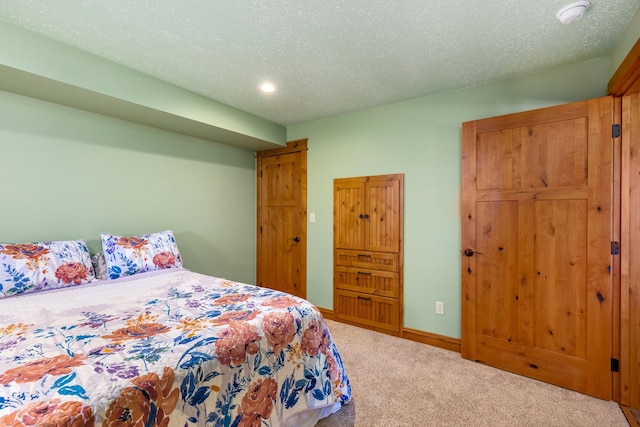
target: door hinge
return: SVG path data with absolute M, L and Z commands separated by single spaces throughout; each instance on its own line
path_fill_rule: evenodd
M 611 255 L 619 255 L 620 253 L 620 243 L 615 241 L 612 241 L 611 244 Z
M 260 226 L 259 231 L 261 235 L 263 231 L 262 230 L 262 226 Z
M 619 360 L 615 358 L 611 358 L 611 372 L 619 372 Z
M 612 138 L 616 138 L 620 137 L 621 133 L 621 125 L 619 124 L 613 124 L 612 127 Z
M 262 170 L 260 170 L 260 177 L 261 179 L 263 175 L 262 174 Z

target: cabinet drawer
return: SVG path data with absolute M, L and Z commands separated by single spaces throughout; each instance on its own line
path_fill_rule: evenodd
M 372 269 L 397 272 L 399 270 L 398 253 L 390 253 L 363 251 L 346 250 L 336 249 L 335 264 L 337 265 L 360 268 Z
M 342 290 L 335 290 L 335 304 L 334 311 L 337 318 L 362 324 L 397 332 L 399 329 L 399 303 L 397 299 L 392 299 Z
M 396 298 L 399 296 L 399 292 L 398 273 L 386 271 L 363 269 L 340 266 L 336 266 L 334 273 L 334 282 L 336 288 L 375 295 Z

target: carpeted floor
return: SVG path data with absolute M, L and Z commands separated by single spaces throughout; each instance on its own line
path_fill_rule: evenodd
M 616 403 L 595 398 L 463 359 L 458 353 L 328 320 L 329 327 L 344 361 L 353 391 L 353 400 L 337 413 L 319 421 L 316 427 L 335 427 L 488 426 L 566 427 L 570 426 L 591 427 L 628 427 L 627 421 Z

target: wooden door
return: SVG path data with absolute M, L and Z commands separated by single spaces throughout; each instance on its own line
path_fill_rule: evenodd
M 621 187 L 621 231 L 620 235 L 621 259 L 619 320 L 620 342 L 620 379 L 619 402 L 631 426 L 640 426 L 640 65 L 640 39 L 638 39 L 609 82 L 609 93 L 621 99 L 622 108 Z
M 283 291 L 306 299 L 306 140 L 289 142 L 286 148 L 259 152 L 257 156 L 257 171 L 258 177 L 257 196 L 257 285 Z
M 463 123 L 462 184 L 462 353 L 463 357 L 605 399 L 611 399 L 612 310 L 611 245 L 612 215 L 612 145 L 613 99 L 607 97 L 587 101 L 471 122 Z
M 621 245 L 622 249 L 621 320 L 621 364 L 622 386 L 620 403 L 635 409 L 633 416 L 640 422 L 640 234 L 640 92 L 622 97 L 623 130 L 622 135 L 622 222 Z M 640 77 L 638 83 L 640 89 Z

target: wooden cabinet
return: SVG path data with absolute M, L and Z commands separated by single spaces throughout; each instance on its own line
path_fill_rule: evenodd
M 403 174 L 393 174 L 389 175 L 334 179 L 334 313 L 337 319 L 379 331 L 400 335 L 402 327 L 403 199 Z

